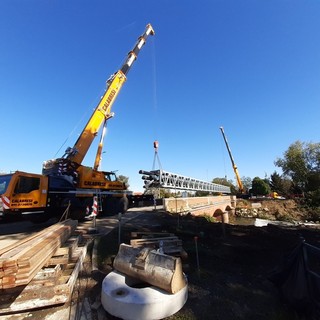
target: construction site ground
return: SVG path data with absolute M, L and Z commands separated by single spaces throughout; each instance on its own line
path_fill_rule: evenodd
M 133 231 L 156 232 L 167 232 L 175 234 L 182 242 L 183 249 L 187 252 L 188 256 L 183 262 L 184 271 L 188 279 L 188 299 L 182 310 L 166 319 L 221 319 L 225 320 L 242 319 L 261 319 L 269 320 L 300 319 L 293 309 L 282 300 L 278 290 L 269 279 L 270 274 L 299 241 L 302 237 L 310 244 L 320 247 L 320 235 L 317 225 L 298 224 L 294 225 L 276 225 L 270 224 L 264 227 L 257 227 L 250 225 L 223 224 L 219 222 L 213 222 L 204 217 L 194 217 L 190 214 L 183 216 L 167 213 L 160 208 L 137 209 L 131 209 L 121 218 L 121 230 L 117 217 L 109 217 L 97 219 L 97 233 L 90 235 L 91 240 L 85 260 L 77 281 L 70 304 L 39 310 L 32 310 L 19 314 L 1 316 L 0 319 L 18 320 L 23 319 L 74 319 L 113 320 L 117 319 L 103 310 L 100 301 L 102 280 L 113 269 L 112 265 L 113 259 L 117 253 L 119 242 L 129 243 Z M 81 228 L 91 229 L 92 221 L 87 221 Z M 279 208 L 271 210 L 279 212 Z M 270 209 L 268 213 L 272 217 Z

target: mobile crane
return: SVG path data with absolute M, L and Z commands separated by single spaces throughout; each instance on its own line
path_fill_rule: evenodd
M 224 128 L 222 127 L 220 127 L 221 132 L 225 143 L 227 148 L 232 165 L 234 172 L 235 173 L 237 182 L 240 195 L 244 194 L 245 192 L 238 170 L 238 169 L 234 161 L 227 139 L 224 132 Z
M 125 81 L 128 73 L 143 46 L 150 35 L 154 35 L 154 30 L 149 23 L 144 32 L 138 39 L 134 47 L 129 53 L 121 68 L 108 79 L 106 90 L 73 147 L 69 147 L 61 158 L 46 161 L 43 163 L 42 174 L 36 174 L 18 171 L 11 174 L 0 175 L 0 215 L 11 216 L 15 214 L 22 215 L 28 215 L 37 219 L 44 220 L 53 215 L 60 215 L 68 206 L 71 218 L 78 219 L 84 218 L 86 208 L 92 205 L 93 196 L 98 196 L 100 211 L 110 213 L 125 212 L 127 204 L 126 195 L 129 193 L 125 184 L 118 180 L 114 172 L 99 171 L 103 143 L 104 129 L 98 148 L 93 168 L 82 165 L 83 160 L 102 125 L 106 126 L 107 121 L 113 116 L 111 108 Z

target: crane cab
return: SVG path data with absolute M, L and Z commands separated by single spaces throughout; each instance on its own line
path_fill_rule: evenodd
M 11 174 L 0 175 L 0 194 L 1 198 L 0 205 L 0 215 L 6 216 L 22 214 L 26 215 L 42 213 L 45 211 L 47 204 L 48 177 L 38 174 L 29 173 L 18 171 Z
M 113 190 L 126 190 L 127 188 L 125 184 L 119 180 L 114 172 L 99 171 L 93 170 L 91 167 L 81 166 L 77 169 L 78 175 L 77 188 L 90 189 Z

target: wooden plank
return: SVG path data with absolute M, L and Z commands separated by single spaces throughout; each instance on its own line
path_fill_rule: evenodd
M 130 245 L 135 248 L 143 247 L 147 247 L 155 249 L 159 249 L 160 247 L 160 241 L 161 243 L 161 247 L 164 253 L 169 255 L 178 256 L 185 260 L 188 256 L 187 252 L 183 249 L 182 245 L 182 241 L 175 236 L 169 236 L 167 237 L 147 238 L 135 239 L 131 239 L 130 241 Z
M 140 246 L 149 243 L 160 243 L 161 240 L 162 242 L 169 241 L 174 241 L 179 240 L 178 237 L 174 236 L 172 237 L 166 237 L 150 238 L 136 239 L 132 239 L 130 240 L 130 244 L 133 246 Z
M 11 288 L 15 287 L 16 277 L 11 275 L 7 275 L 9 276 L 4 276 L 2 279 L 2 288 L 4 289 Z
M 40 270 L 32 280 L 32 284 L 40 284 L 43 286 L 48 286 L 56 284 L 58 276 L 59 278 L 62 272 L 61 265 L 59 264 L 53 266 L 44 268 Z
M 74 220 L 66 220 L 65 222 L 61 222 L 53 225 L 31 236 L 18 241 L 18 242 L 12 244 L 0 250 L 0 257 L 3 258 L 7 258 L 18 255 L 19 256 L 29 249 L 31 247 L 40 242 L 41 242 L 43 236 L 45 237 L 53 231 L 62 226 L 72 226 L 75 224 Z
M 27 284 L 50 258 L 55 251 L 68 239 L 77 226 L 77 222 L 72 220 L 68 220 L 63 223 L 56 224 L 53 228 L 49 228 L 49 232 L 40 232 L 38 238 L 34 236 L 30 242 L 23 241 L 22 245 L 20 247 L 16 242 L 16 247 L 6 251 L 4 253 L 1 257 L 1 263 L 4 276 L 11 275 L 17 277 L 17 285 Z M 2 288 L 12 287 L 12 279 L 9 285 L 6 279 L 2 283 Z M 21 251 L 18 250 L 19 247 Z
M 46 266 L 58 264 L 60 264 L 65 265 L 69 263 L 70 259 L 69 253 L 64 255 L 58 256 L 53 256 L 43 265 Z
M 62 256 L 67 255 L 67 254 L 71 256 L 73 255 L 73 251 L 77 248 L 80 241 L 81 235 L 75 235 L 77 236 L 72 236 L 68 239 L 66 241 L 62 246 L 57 249 L 53 256 Z
M 62 277 L 60 273 L 64 270 L 59 270 L 59 267 L 52 267 L 50 271 L 40 270 L 30 283 L 27 285 L 5 290 L 0 290 L 0 315 L 3 314 L 28 311 L 35 309 L 53 306 L 65 303 L 70 301 L 72 292 L 73 290 L 87 252 L 87 248 L 88 242 L 79 251 L 78 249 L 79 256 L 75 264 L 68 264 L 67 272 Z M 50 274 L 56 272 L 56 275 L 51 277 Z
M 131 240 L 130 243 L 134 246 L 138 247 L 142 246 L 155 245 L 161 246 L 160 245 L 164 246 L 169 245 L 181 245 L 182 243 L 182 241 L 178 239 L 167 239 L 165 238 L 162 240 L 145 239 L 142 241 Z
M 138 231 L 134 231 L 130 233 L 132 238 L 136 238 L 140 237 L 140 238 L 160 237 L 171 237 L 175 235 L 172 233 L 156 232 Z
M 7 260 L 12 260 L 12 261 L 16 260 L 34 248 L 35 246 L 43 241 L 43 239 L 50 237 L 50 235 L 54 234 L 54 230 L 57 230 L 57 228 L 61 228 L 61 225 L 55 225 L 55 228 L 49 228 L 50 230 L 46 232 L 41 232 L 36 236 L 32 237 L 31 241 L 27 242 L 24 240 L 21 242 L 16 243 L 14 248 L 12 248 L 1 255 L 1 260 L 3 266 Z M 68 227 L 69 221 L 66 225 L 66 227 Z
M 54 241 L 47 242 L 45 246 L 41 248 L 41 250 L 35 255 L 31 257 L 29 257 L 28 261 L 30 264 L 30 271 L 26 274 L 28 275 L 26 279 L 25 283 L 19 283 L 22 284 L 26 284 L 32 280 L 32 279 L 50 257 L 51 255 L 56 249 L 60 244 L 60 239 L 58 238 Z M 39 261 L 39 257 L 40 255 L 40 259 Z
M 1 249 L 0 250 L 0 256 L 4 255 L 3 254 L 16 248 L 17 244 L 22 245 L 26 242 L 28 242 L 30 243 L 33 239 L 38 237 L 42 235 L 40 234 L 44 234 L 46 233 L 52 229 L 56 228 L 56 224 L 53 225 L 48 227 L 32 235 L 18 241 L 17 242 L 5 247 Z M 66 222 L 60 222 L 60 224 L 64 223 Z M 66 221 L 68 221 L 67 219 Z
M 69 279 L 67 284 L 68 286 L 71 290 L 70 292 L 72 293 L 73 289 L 77 279 L 79 273 L 82 268 L 83 262 L 85 258 L 87 251 L 87 246 L 83 247 L 80 255 L 77 262 L 72 274 L 71 275 Z

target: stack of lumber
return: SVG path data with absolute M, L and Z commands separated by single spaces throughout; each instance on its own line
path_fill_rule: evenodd
M 182 245 L 182 241 L 176 236 L 172 234 L 161 233 L 143 232 L 134 232 L 130 235 L 133 237 L 141 237 L 139 238 L 130 240 L 130 245 L 134 248 L 148 247 L 156 250 L 160 250 L 164 253 L 168 255 L 179 256 L 184 259 L 187 258 L 187 252 L 183 249 Z
M 0 289 L 0 318 L 2 319 L 1 315 L 27 311 L 60 305 L 71 301 L 73 292 L 76 285 L 79 273 L 82 269 L 90 239 L 86 239 L 81 232 L 77 229 L 73 235 L 60 247 L 57 249 L 53 255 L 44 265 L 27 285 L 19 286 L 12 288 Z
M 0 250 L 0 289 L 6 289 L 28 284 L 47 262 L 71 235 L 75 230 L 77 226 L 77 221 L 71 219 L 58 223 L 34 235 L 24 239 L 12 245 Z

